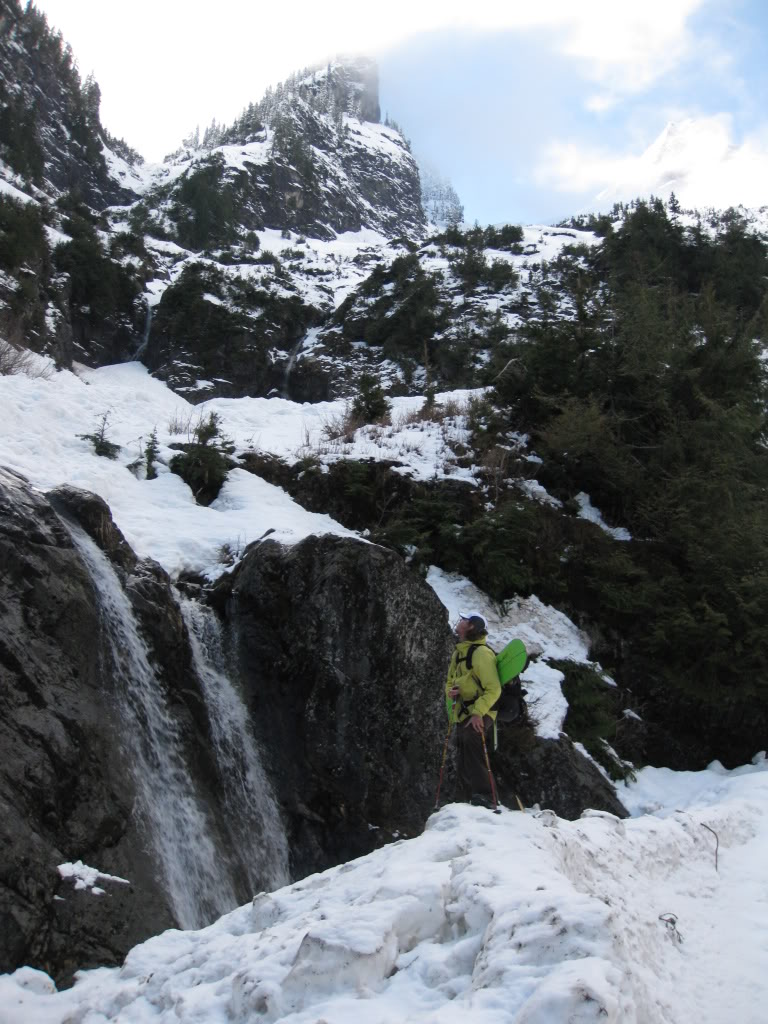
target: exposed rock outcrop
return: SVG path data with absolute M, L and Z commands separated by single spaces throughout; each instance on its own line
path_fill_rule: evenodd
M 314 536 L 289 549 L 267 539 L 247 552 L 239 567 L 217 587 L 214 597 L 223 608 L 235 643 L 240 672 L 248 692 L 254 725 L 266 754 L 266 764 L 289 818 L 293 874 L 298 876 L 365 852 L 396 835 L 420 832 L 432 805 L 445 722 L 442 687 L 451 640 L 446 613 L 433 591 L 415 576 L 395 553 L 353 540 Z
M 620 817 L 627 817 L 628 813 L 617 796 L 614 789 L 593 762 L 580 753 L 565 734 L 556 739 L 531 738 L 514 727 L 499 725 L 499 749 L 495 757 L 501 799 L 510 807 L 516 807 L 515 793 L 528 808 L 535 805 L 552 810 L 560 817 L 575 820 L 587 809 L 606 811 Z
M 221 761 L 213 736 L 212 714 L 193 658 L 188 629 L 165 572 L 152 561 L 138 559 L 112 521 L 108 508 L 100 498 L 71 487 L 58 488 L 45 498 L 14 473 L 0 469 L 0 764 L 0 972 L 26 963 L 43 968 L 62 984 L 80 967 L 119 963 L 133 945 L 170 926 L 206 923 L 274 882 L 274 865 L 259 860 L 261 836 L 253 816 L 243 824 L 239 805 L 233 805 L 224 772 L 243 763 L 235 757 Z M 79 862 L 128 882 L 99 880 L 100 895 L 61 876 L 59 865 Z M 76 530 L 88 533 L 106 555 L 98 584 Z M 147 806 L 159 785 L 173 821 Z M 132 677 L 144 673 L 143 685 L 155 694 L 143 701 Z M 60 516 L 73 520 L 73 535 Z

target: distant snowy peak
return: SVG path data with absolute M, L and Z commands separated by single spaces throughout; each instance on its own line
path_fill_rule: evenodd
M 726 126 L 721 119 L 699 120 L 688 118 L 678 122 L 669 122 L 657 138 L 646 150 L 643 156 L 649 163 L 658 167 L 662 172 L 678 178 L 683 178 L 700 165 L 702 161 L 727 159 L 734 150 Z
M 748 138 L 738 145 L 733 139 L 730 115 L 715 115 L 710 117 L 669 122 L 655 140 L 638 157 L 630 156 L 616 162 L 614 182 L 599 193 L 596 199 L 603 207 L 608 202 L 624 201 L 651 195 L 666 198 L 673 192 L 684 207 L 691 208 L 764 207 L 768 202 L 767 168 L 765 157 L 755 149 Z

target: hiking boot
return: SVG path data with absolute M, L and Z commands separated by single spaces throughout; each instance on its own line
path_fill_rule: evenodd
M 494 810 L 494 803 L 491 798 L 481 794 L 473 794 L 470 800 L 470 805 L 483 807 Z

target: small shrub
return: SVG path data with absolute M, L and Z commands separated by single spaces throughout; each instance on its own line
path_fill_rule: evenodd
M 122 447 L 106 438 L 106 431 L 110 413 L 106 411 L 101 418 L 98 428 L 95 433 L 76 435 L 80 438 L 91 442 L 97 455 L 115 460 Z
M 350 410 L 352 417 L 365 423 L 381 422 L 388 414 L 389 406 L 382 388 L 376 378 L 369 374 L 365 373 L 360 376 L 358 384 L 358 392 L 352 403 Z
M 323 438 L 328 441 L 336 441 L 341 440 L 350 444 L 357 429 L 364 425 L 364 419 L 353 415 L 351 408 L 348 404 L 344 412 L 328 417 L 323 424 L 321 431 Z
M 173 457 L 169 465 L 172 472 L 180 476 L 192 491 L 196 501 L 202 505 L 210 505 L 218 495 L 230 469 L 235 465 L 230 457 L 235 448 L 232 442 L 220 433 L 220 417 L 212 411 L 206 419 L 201 415 L 193 430 L 194 442 L 184 445 L 173 445 L 183 450 Z
M 453 398 L 447 400 L 439 406 L 439 414 L 441 419 L 454 418 L 463 415 L 467 413 L 467 405 L 458 399 Z
M 220 416 L 216 413 L 212 411 L 206 419 L 201 414 L 194 428 L 194 435 L 196 443 L 205 446 L 220 434 Z
M 157 429 L 155 426 L 151 433 L 145 449 L 146 479 L 151 480 L 157 477 L 155 466 L 159 450 L 157 435 Z

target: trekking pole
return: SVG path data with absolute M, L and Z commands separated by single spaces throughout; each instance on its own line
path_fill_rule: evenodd
M 493 801 L 493 812 L 499 815 L 501 812 L 498 806 L 495 783 L 491 769 L 487 749 L 484 729 L 481 733 L 482 744 L 491 790 Z
M 444 744 L 438 784 L 435 801 L 434 810 L 437 810 L 439 806 L 439 798 L 447 755 L 449 741 L 453 725 L 453 716 L 455 701 L 451 704 L 451 710 L 449 720 L 449 724 Z

